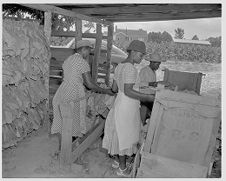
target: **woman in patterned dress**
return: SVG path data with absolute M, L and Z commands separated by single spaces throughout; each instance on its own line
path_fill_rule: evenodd
M 145 101 L 154 102 L 154 95 L 143 94 L 139 92 L 139 86 L 137 69 L 134 67 L 134 63 L 141 63 L 142 58 L 146 51 L 146 47 L 143 41 L 135 40 L 130 43 L 130 44 L 127 50 L 128 51 L 128 55 L 127 59 L 118 65 L 115 70 L 114 79 L 112 87 L 113 91 L 118 93 L 113 106 L 108 115 L 106 120 L 104 133 L 103 144 L 103 148 L 107 149 L 110 155 L 114 155 L 116 159 L 112 165 L 114 168 L 118 168 L 117 175 L 122 176 L 128 176 L 129 172 L 129 168 L 126 164 L 126 156 L 131 156 L 137 152 L 137 144 L 139 140 L 140 126 L 141 122 L 139 109 L 140 105 L 140 101 Z
M 113 95 L 112 91 L 109 89 L 105 89 L 101 88 L 95 84 L 92 80 L 90 71 L 90 67 L 88 63 L 89 54 L 92 47 L 91 43 L 87 40 L 81 40 L 77 42 L 77 53 L 67 58 L 62 65 L 63 69 L 64 77 L 63 81 L 58 89 L 55 94 L 52 102 L 53 106 L 53 121 L 51 129 L 51 134 L 57 134 L 59 139 L 59 149 L 60 151 L 61 143 L 62 119 L 60 111 L 59 105 L 64 102 L 74 101 L 85 96 L 85 85 L 89 89 L 97 92 L 106 94 Z M 86 99 L 82 100 L 74 103 L 74 108 L 73 115 L 74 119 L 72 127 L 72 137 L 81 137 L 86 131 L 85 119 L 86 115 Z

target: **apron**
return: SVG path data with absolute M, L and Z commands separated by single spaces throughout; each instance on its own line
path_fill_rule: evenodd
M 123 92 L 119 90 L 119 91 L 115 100 L 114 107 L 115 111 L 114 112 L 114 117 L 117 135 L 118 135 L 119 145 L 119 150 L 123 150 L 126 149 L 131 148 L 132 145 L 137 143 L 139 141 L 140 127 L 140 101 L 129 97 L 124 94 L 124 92 Z

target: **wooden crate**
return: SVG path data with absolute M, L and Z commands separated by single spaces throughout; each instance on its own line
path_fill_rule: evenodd
M 160 163 L 164 165 L 164 168 L 160 174 L 160 176 L 167 176 L 171 177 L 172 175 L 176 177 L 201 177 L 205 175 L 204 172 L 207 173 L 211 160 L 212 155 L 215 145 L 216 137 L 220 122 L 220 101 L 212 97 L 205 97 L 186 93 L 167 90 L 162 90 L 157 92 L 148 129 L 148 134 L 144 146 L 143 153 L 152 154 L 151 159 L 152 164 L 154 158 Z M 170 167 L 168 168 L 168 163 L 177 164 L 178 172 L 176 175 L 176 170 L 170 170 Z M 189 170 L 190 174 L 180 172 L 180 165 L 186 169 Z M 146 171 L 143 168 L 146 163 L 143 158 L 141 162 L 140 170 Z M 153 169 L 153 172 L 148 172 L 154 177 L 158 177 Z M 194 172 L 194 164 L 195 166 L 199 173 Z M 157 169 L 158 173 L 162 169 Z M 169 172 L 166 172 L 167 168 Z
M 163 81 L 166 82 L 170 83 L 178 87 L 178 90 L 181 91 L 185 90 L 197 92 L 195 93 L 200 94 L 201 83 L 203 74 L 199 72 L 200 73 L 185 72 L 170 70 L 166 68 L 165 70 L 164 68 L 164 76 Z
M 206 177 L 208 168 L 203 166 L 198 165 L 180 161 L 173 159 L 171 159 L 153 154 L 145 152 L 141 152 L 141 165 L 137 172 L 137 177 L 140 178 L 201 178 Z

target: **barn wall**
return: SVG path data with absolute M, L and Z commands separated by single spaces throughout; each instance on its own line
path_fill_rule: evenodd
M 44 124 L 44 120 L 48 114 L 46 104 L 48 97 L 48 83 L 49 71 L 48 62 L 50 58 L 50 49 L 48 44 L 42 27 L 37 22 L 27 21 L 17 21 L 10 19 L 3 19 L 2 56 L 2 134 L 3 148 L 11 146 L 17 143 L 17 141 L 25 137 L 29 133 L 40 128 Z

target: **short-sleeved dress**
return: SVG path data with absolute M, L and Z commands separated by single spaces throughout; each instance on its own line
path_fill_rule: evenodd
M 104 133 L 103 144 L 102 143 L 103 148 L 107 149 L 109 154 L 114 155 L 118 154 L 121 155 L 127 155 L 129 156 L 137 152 L 137 144 L 139 140 L 140 124 L 140 111 L 139 109 L 140 105 L 140 101 L 129 97 L 124 94 L 124 83 L 135 83 L 134 88 L 136 91 L 139 88 L 137 80 L 137 71 L 135 67 L 130 63 L 122 63 L 117 66 L 115 70 L 114 79 L 118 86 L 118 93 L 113 106 L 110 111 L 108 115 L 106 120 Z
M 61 116 L 59 106 L 61 102 L 75 101 L 75 100 L 85 96 L 85 88 L 83 84 L 83 81 L 82 74 L 91 70 L 87 61 L 83 59 L 81 55 L 76 53 L 66 59 L 62 66 L 64 74 L 64 79 L 54 96 L 52 104 L 53 104 L 53 121 L 51 129 L 51 134 L 57 133 L 61 133 L 62 129 L 62 120 L 63 120 Z M 73 110 L 74 116 L 73 127 L 72 132 L 72 136 L 77 136 L 81 137 L 87 130 L 86 129 L 85 119 L 86 115 L 86 99 L 85 99 L 78 102 L 74 103 L 74 112 Z

